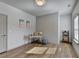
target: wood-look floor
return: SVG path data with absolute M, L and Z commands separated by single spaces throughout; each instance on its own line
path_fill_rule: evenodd
M 38 44 L 30 44 L 22 46 L 13 50 L 9 51 L 6 53 L 4 53 L 0 54 L 0 57 L 3 58 L 77 58 L 77 56 L 73 48 L 70 44 L 62 43 L 58 44 L 60 45 L 50 44 L 46 45 Z M 40 55 L 26 54 L 25 52 L 33 48 L 34 47 L 41 47 L 39 46 L 44 47 L 42 46 L 47 47 L 56 47 L 57 46 L 58 47 L 56 52 L 55 55 L 44 55 L 46 54 Z

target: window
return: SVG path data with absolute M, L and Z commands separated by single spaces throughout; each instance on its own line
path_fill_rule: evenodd
M 76 16 L 76 18 L 74 20 L 74 38 L 76 43 L 79 43 L 78 36 L 78 16 Z

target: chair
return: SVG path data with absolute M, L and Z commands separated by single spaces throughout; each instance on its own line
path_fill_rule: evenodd
M 45 36 L 43 36 L 42 41 L 43 46 L 44 45 L 48 44 L 48 38 Z

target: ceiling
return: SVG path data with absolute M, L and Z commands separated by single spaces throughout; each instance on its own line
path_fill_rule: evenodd
M 0 1 L 8 4 L 22 10 L 35 16 L 39 16 L 52 13 L 56 12 L 60 12 L 60 14 L 68 14 L 72 13 L 72 11 L 77 0 L 46 0 L 46 4 L 44 6 L 40 7 L 39 7 L 35 4 L 34 0 L 0 0 Z M 71 7 L 68 7 L 69 6 Z

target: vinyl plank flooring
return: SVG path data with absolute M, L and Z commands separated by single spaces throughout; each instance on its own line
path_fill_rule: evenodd
M 59 45 L 53 44 L 50 43 L 50 44 L 45 45 L 33 43 L 33 44 L 24 45 L 22 46 L 7 52 L 8 53 L 4 53 L 0 54 L 0 58 L 77 58 L 77 55 L 72 46 L 72 45 L 64 43 L 60 43 Z M 48 48 L 53 47 L 51 48 L 56 47 L 57 47 L 56 53 L 54 55 L 50 54 L 52 55 L 40 54 L 42 55 L 34 54 L 27 54 L 24 52 L 28 51 L 34 47 L 50 47 Z

